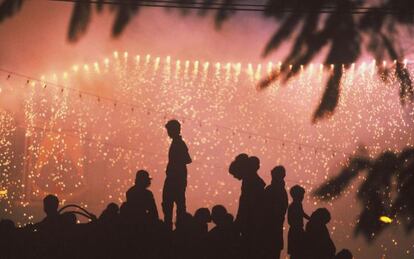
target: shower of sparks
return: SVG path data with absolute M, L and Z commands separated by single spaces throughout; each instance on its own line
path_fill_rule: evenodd
M 243 152 L 258 156 L 261 160 L 261 176 L 269 183 L 271 167 L 282 163 L 287 169 L 287 187 L 300 184 L 306 188 L 308 194 L 322 182 L 337 172 L 347 162 L 347 158 L 362 147 L 372 158 L 385 149 L 398 150 L 414 144 L 414 111 L 412 107 L 401 106 L 399 99 L 398 81 L 391 68 L 387 78 L 378 73 L 374 62 L 354 65 L 345 70 L 341 85 L 341 95 L 336 112 L 332 117 L 315 125 L 311 124 L 312 113 L 319 103 L 330 69 L 314 64 L 301 68 L 299 75 L 283 85 L 278 81 L 273 82 L 268 88 L 258 92 L 255 87 L 263 77 L 281 69 L 282 64 L 277 62 L 264 65 L 178 60 L 170 58 L 114 52 L 112 57 L 88 64 L 76 64 L 66 71 L 44 76 L 38 81 L 2 76 L 0 80 L 0 167 L 1 173 L 0 190 L 7 190 L 5 195 L 0 195 L 4 215 L 12 215 L 22 223 L 38 220 L 27 205 L 40 201 L 47 193 L 54 193 L 67 203 L 77 203 L 97 213 L 109 202 L 124 202 L 126 190 L 133 184 L 135 172 L 142 168 L 148 169 L 154 179 L 151 188 L 160 204 L 169 142 L 164 127 L 166 121 L 175 118 L 182 122 L 182 134 L 190 149 L 194 162 L 189 168 L 188 205 L 191 212 L 200 207 L 211 207 L 216 204 L 223 204 L 235 213 L 238 202 L 240 184 L 228 174 L 227 167 L 236 154 Z M 327 205 L 333 215 L 331 225 L 333 238 L 338 242 L 352 239 L 351 231 L 360 207 L 354 202 L 356 186 L 352 185 L 339 206 L 334 203 L 322 204 L 308 195 L 304 205 L 308 213 L 318 207 Z M 406 253 L 413 252 L 411 246 Z

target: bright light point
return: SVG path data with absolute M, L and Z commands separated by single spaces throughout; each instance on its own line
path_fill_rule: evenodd
M 408 62 L 407 58 L 406 60 L 405 58 L 403 62 L 405 67 L 407 66 Z
M 386 67 L 387 63 L 386 61 L 383 61 L 383 67 Z
M 394 62 L 395 65 L 397 62 L 397 60 L 392 61 Z
M 114 51 L 113 56 L 114 54 L 114 58 L 118 58 L 119 55 L 117 51 Z
M 63 74 L 63 79 L 67 79 L 68 78 L 68 74 L 69 73 L 65 72 Z
M 393 220 L 387 216 L 381 216 L 379 219 L 380 221 L 384 223 L 389 224 L 393 222 Z
M 104 59 L 104 64 L 107 65 L 109 64 L 109 59 L 107 58 Z
M 128 58 L 128 52 L 124 52 L 124 58 Z
M 331 64 L 330 68 L 331 66 L 331 69 L 334 69 L 334 64 Z
M 45 79 L 45 75 L 42 75 L 41 78 L 42 81 L 46 80 Z
M 140 61 L 140 55 L 137 55 L 135 58 L 137 63 L 138 62 Z
M 8 192 L 8 190 L 6 189 L 2 189 L 4 190 L 0 190 L 0 197 L 4 197 L 7 196 Z
M 221 65 L 218 61 L 215 65 L 215 66 L 218 70 L 221 66 Z
M 166 57 L 166 62 L 170 63 L 169 62 L 171 61 L 171 57 L 169 56 Z
M 36 82 L 32 81 L 31 83 L 31 87 L 32 85 L 34 87 L 36 84 Z
M 89 71 L 89 67 L 86 63 L 83 67 L 85 71 Z
M 300 65 L 301 70 L 305 69 L 304 68 L 304 66 L 302 65 Z
M 79 70 L 79 66 L 78 65 L 74 65 L 73 67 L 72 65 L 72 69 L 75 73 L 76 72 Z
M 146 57 L 146 62 L 149 62 L 151 57 L 150 54 L 147 54 Z
M 293 66 L 291 63 L 289 66 L 290 71 L 291 69 L 292 71 Z

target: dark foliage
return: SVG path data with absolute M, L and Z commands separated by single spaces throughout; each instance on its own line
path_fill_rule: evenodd
M 348 165 L 343 168 L 339 174 L 322 185 L 313 194 L 322 200 L 329 200 L 337 198 L 349 187 L 352 181 L 359 177 L 364 180 L 358 189 L 357 198 L 362 203 L 362 209 L 355 230 L 356 235 L 361 233 L 365 236 L 367 240 L 372 241 L 385 227 L 389 225 L 380 221 L 380 216 L 385 216 L 393 218 L 393 222 L 403 224 L 407 232 L 411 232 L 414 228 L 414 188 L 414 148 L 407 148 L 400 153 L 388 151 L 384 152 L 375 159 L 371 159 L 363 155 L 350 158 Z M 362 172 L 368 173 L 363 177 Z
M 20 10 L 23 3 L 23 0 L 3 0 L 0 4 L 0 22 L 2 22 L 7 18 L 12 16 L 18 12 Z

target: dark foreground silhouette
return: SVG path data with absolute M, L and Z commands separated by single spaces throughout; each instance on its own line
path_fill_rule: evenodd
M 238 155 L 230 165 L 228 172 L 241 182 L 241 193 L 236 217 L 230 214 L 223 205 L 215 205 L 212 209 L 200 208 L 192 215 L 185 209 L 186 164 L 191 162 L 187 147 L 180 135 L 180 127 L 178 121 L 170 121 L 166 126 L 169 135 L 172 139 L 163 196 L 164 221 L 160 220 L 153 194 L 150 190 L 151 178 L 147 171 L 139 170 L 136 175 L 135 184 L 126 193 L 126 201 L 119 206 L 111 202 L 98 217 L 76 205 L 67 205 L 59 209 L 58 197 L 48 194 L 43 201 L 45 218 L 36 224 L 18 228 L 9 220 L 0 220 L 0 258 L 180 258 L 239 258 L 243 259 L 258 258 L 280 258 L 280 253 L 284 249 L 283 228 L 286 212 L 289 225 L 287 248 L 291 258 L 302 259 L 319 259 L 352 258 L 351 251 L 343 250 L 336 255 L 336 248 L 330 236 L 327 226 L 331 217 L 328 209 L 320 208 L 313 212 L 310 217 L 305 213 L 302 206 L 305 190 L 299 186 L 294 186 L 289 190 L 293 200 L 289 206 L 287 193 L 284 180 L 286 173 L 284 166 L 277 166 L 271 171 L 272 181 L 268 187 L 258 174 L 260 166 L 259 158 L 245 154 Z M 172 211 L 174 202 L 177 206 L 177 216 L 174 230 L 172 224 Z M 77 216 L 88 217 L 89 223 L 77 224 Z M 208 227 L 210 221 L 214 224 L 210 231 Z M 309 221 L 304 224 L 304 219 Z

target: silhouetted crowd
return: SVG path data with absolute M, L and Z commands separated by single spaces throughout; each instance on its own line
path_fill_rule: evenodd
M 341 259 L 352 258 L 351 252 L 345 249 L 336 254 L 336 248 L 330 236 L 327 226 L 330 220 L 330 212 L 325 208 L 318 208 L 309 217 L 301 206 L 306 191 L 297 184 L 288 190 L 293 201 L 289 204 L 284 178 L 286 174 L 284 166 L 276 166 L 271 172 L 272 182 L 267 186 L 258 174 L 260 162 L 257 157 L 239 154 L 229 166 L 229 173 L 241 182 L 241 193 L 236 218 L 222 205 L 215 205 L 212 209 L 200 208 L 192 215 L 186 211 L 185 196 L 187 173 L 186 165 L 192 162 L 186 145 L 180 136 L 180 124 L 174 120 L 167 123 L 166 128 L 172 140 L 164 185 L 162 207 L 165 220 L 160 219 L 154 196 L 150 190 L 151 178 L 147 171 L 139 170 L 136 175 L 135 184 L 126 193 L 126 201 L 119 206 L 110 202 L 98 218 L 77 205 L 69 205 L 59 209 L 59 198 L 50 194 L 43 199 L 43 206 L 46 217 L 38 223 L 17 229 L 11 220 L 0 220 L 0 258 L 184 258 L 239 258 L 243 259 L 258 258 L 280 258 L 281 252 L 284 248 L 283 227 L 286 215 L 289 226 L 287 245 L 287 251 L 291 259 Z M 78 224 L 77 214 L 90 218 L 88 223 Z M 177 208 L 175 229 L 172 222 L 174 202 Z M 209 230 L 208 225 L 211 221 L 215 225 Z M 68 212 L 68 208 L 75 209 Z

